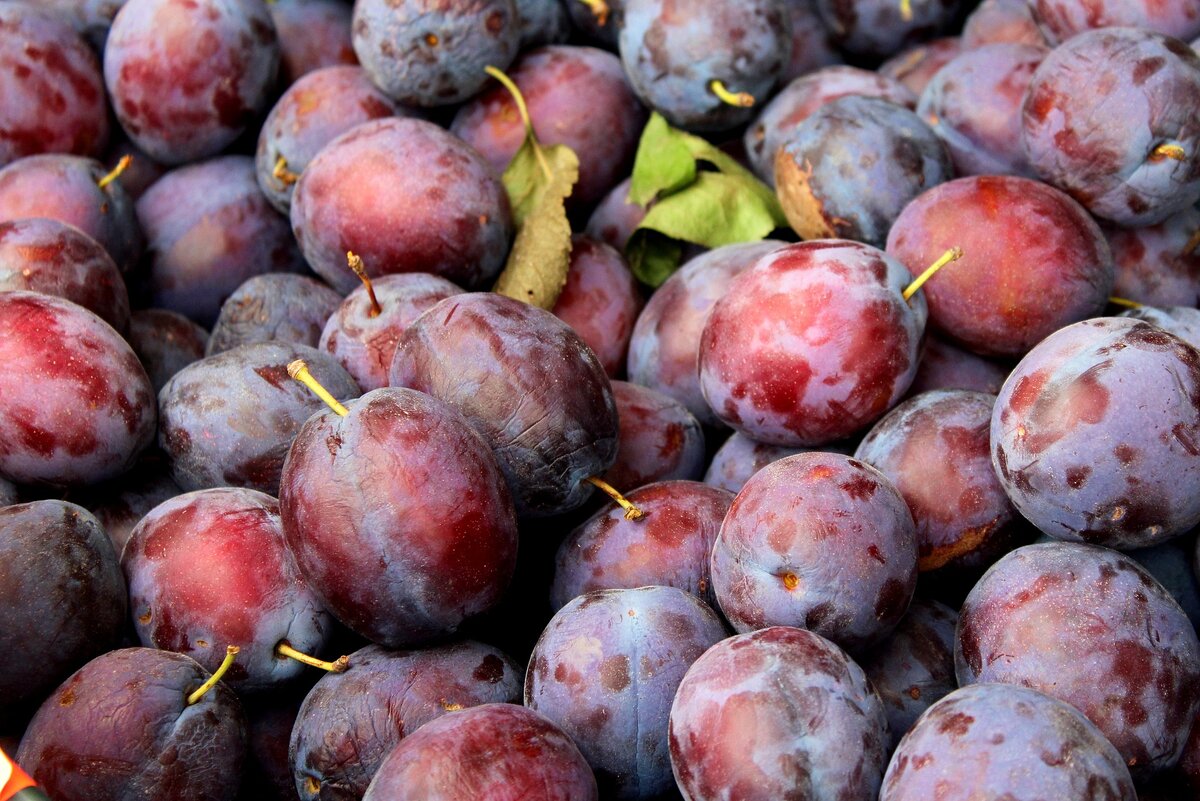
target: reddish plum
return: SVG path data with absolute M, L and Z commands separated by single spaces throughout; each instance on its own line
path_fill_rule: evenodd
M 300 275 L 280 273 L 269 273 L 250 278 L 238 287 L 222 305 L 206 348 L 206 355 L 214 355 L 244 344 L 267 341 L 281 341 L 316 347 L 328 319 L 342 303 L 342 297 L 322 282 Z
M 612 381 L 612 390 L 618 413 L 619 439 L 616 462 L 604 475 L 604 479 L 622 491 L 631 490 L 653 482 L 674 479 L 699 479 L 705 467 L 705 442 L 702 428 L 694 416 L 678 401 L 652 389 L 622 381 Z
M 1006 366 L 983 358 L 950 344 L 930 334 L 925 340 L 916 375 L 910 388 L 910 396 L 937 389 L 960 389 L 995 395 L 999 392 L 1010 370 Z
M 1188 208 L 1155 225 L 1128 229 L 1105 227 L 1104 232 L 1112 253 L 1115 267 L 1114 295 L 1132 301 L 1157 306 L 1200 306 L 1200 237 L 1200 209 Z
M 267 7 L 276 30 L 281 57 L 280 76 L 287 85 L 293 84 L 306 74 L 323 68 L 344 65 L 358 65 L 352 45 L 351 22 L 352 8 L 340 0 L 272 0 Z
M 647 208 L 629 201 L 628 196 L 631 185 L 631 178 L 625 178 L 610 191 L 596 206 L 587 222 L 585 233 L 593 239 L 607 244 L 623 253 L 630 236 L 647 214 Z
M 991 43 L 1009 42 L 1044 47 L 1049 44 L 1040 26 L 1032 5 L 1028 0 L 983 0 L 966 19 L 962 34 L 962 42 L 965 47 L 972 48 Z
M 735 493 L 739 492 L 750 477 L 767 465 L 786 457 L 811 450 L 802 448 L 790 448 L 756 442 L 742 434 L 735 432 L 722 445 L 713 456 L 704 478 L 706 484 L 722 488 Z
M 566 282 L 552 312 L 571 326 L 595 353 L 609 376 L 616 377 L 624 367 L 628 348 L 634 325 L 643 304 L 640 290 L 625 260 L 615 248 L 585 234 L 573 236 L 569 269 Z
M 899 53 L 881 65 L 878 70 L 879 75 L 898 81 L 919 97 L 923 92 L 930 81 L 942 67 L 965 51 L 963 45 L 958 36 L 933 40 L 925 44 L 918 45 Z
M 1200 34 L 1200 0 L 1179 0 L 1169 3 L 1163 3 L 1156 0 L 1030 0 L 1030 5 L 1043 30 L 1061 42 L 1081 33 L 1094 29 L 1121 26 L 1152 31 L 1187 41 Z
M 144 309 L 132 313 L 127 338 L 150 378 L 155 394 L 159 392 L 169 379 L 188 365 L 203 358 L 209 333 L 195 323 L 178 313 L 162 309 Z

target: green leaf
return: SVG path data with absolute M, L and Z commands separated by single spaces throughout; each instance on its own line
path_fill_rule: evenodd
M 642 229 L 630 238 L 626 251 L 626 257 L 636 278 L 643 283 L 655 287 L 660 286 L 679 266 L 682 255 L 682 245 L 679 241 L 648 229 Z
M 502 179 L 512 207 L 517 233 L 506 263 L 493 288 L 494 292 L 549 310 L 553 308 L 566 282 L 571 250 L 571 230 L 564 203 L 571 194 L 579 176 L 578 156 L 566 145 L 543 146 L 536 137 L 523 97 L 513 82 L 499 70 L 489 66 L 487 72 L 505 85 L 514 98 L 525 124 L 525 140 L 506 169 Z
M 696 171 L 695 160 L 687 143 L 682 139 L 686 134 L 670 127 L 665 119 L 659 113 L 654 112 L 642 133 L 631 177 L 631 184 L 628 198 L 630 202 L 644 207 L 661 194 L 669 194 L 687 186 L 695 179 Z

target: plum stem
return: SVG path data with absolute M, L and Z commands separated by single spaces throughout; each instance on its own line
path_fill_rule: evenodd
M 1144 304 L 1121 297 L 1111 296 L 1107 299 L 1110 304 L 1132 309 L 1141 308 Z
M 351 251 L 347 251 L 347 262 L 349 267 L 365 286 L 370 299 L 371 307 L 368 316 L 372 318 L 378 317 L 382 311 L 381 305 L 378 301 L 371 281 L 367 274 L 364 263 L 360 257 Z
M 901 18 L 904 22 L 911 22 L 914 15 L 911 0 L 900 0 L 899 5 L 899 10 Z
M 1186 152 L 1180 145 L 1167 143 L 1163 143 L 1156 147 L 1151 153 L 1150 160 L 1155 162 L 1167 159 L 1178 161 L 1184 161 L 1187 156 Z
M 103 189 L 121 176 L 133 160 L 131 155 L 127 154 L 122 156 L 112 170 L 100 178 L 97 183 L 98 188 Z
M 288 163 L 285 157 L 280 155 L 276 161 L 272 171 L 272 176 L 285 186 L 290 186 L 296 183 L 299 179 L 299 175 L 288 169 Z
M 784 573 L 781 578 L 785 587 L 788 591 L 794 591 L 799 585 L 799 577 L 794 573 L 789 571 Z
M 610 10 L 605 0 L 579 0 L 590 9 L 596 19 L 597 23 L 602 27 L 606 25 Z
M 349 658 L 346 654 L 331 662 L 318 659 L 292 648 L 286 640 L 278 643 L 275 650 L 280 657 L 292 659 L 306 665 L 335 673 L 345 672 L 349 666 Z
M 907 301 L 940 269 L 950 263 L 959 259 L 963 256 L 963 250 L 957 246 L 948 250 L 914 280 L 909 285 L 903 292 L 903 298 Z
M 512 97 L 517 107 L 525 128 L 527 138 L 532 139 L 534 143 L 539 144 L 525 100 L 519 88 L 509 77 L 496 67 L 489 65 L 484 67 L 486 73 L 501 83 Z M 553 180 L 553 174 L 543 154 L 540 146 L 534 146 L 533 151 L 547 180 Z
M 625 512 L 625 519 L 630 520 L 636 520 L 641 518 L 645 515 L 641 510 L 628 500 L 619 492 L 601 478 L 593 476 L 586 479 L 585 480 L 606 494 L 620 506 Z
M 1200 247 L 1200 229 L 1198 229 L 1191 237 L 1185 245 L 1183 251 L 1183 255 L 1186 256 L 1192 253 L 1198 247 Z
M 708 88 L 719 100 L 726 104 L 737 107 L 749 108 L 755 105 L 755 98 L 749 92 L 732 92 L 720 79 L 711 79 L 708 84 Z
M 217 684 L 230 668 L 240 650 L 239 646 L 229 645 L 226 650 L 226 654 L 223 661 L 214 673 L 198 688 L 187 697 L 187 705 L 193 705 L 199 702 L 208 691 Z
M 346 417 L 349 413 L 346 407 L 336 400 L 316 379 L 310 372 L 306 364 L 301 358 L 288 364 L 287 369 L 289 376 L 303 384 L 323 401 L 337 414 L 342 417 Z

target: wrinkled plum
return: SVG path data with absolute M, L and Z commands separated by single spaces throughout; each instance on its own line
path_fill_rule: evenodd
M 54 499 L 0 507 L 0 617 L 5 621 L 0 630 L 0 719 L 15 715 L 23 702 L 39 703 L 53 687 L 85 662 L 115 646 L 123 629 L 127 608 L 125 583 L 116 552 L 97 519 L 81 507 Z
M 291 208 L 291 224 L 310 267 L 337 290 L 349 293 L 359 282 L 346 265 L 347 250 L 361 256 L 371 277 L 400 272 L 431 272 L 470 289 L 490 280 L 505 262 L 512 224 L 508 197 L 499 179 L 473 149 L 433 123 L 412 119 L 387 119 L 364 123 L 329 143 L 309 164 L 296 186 Z
M 1046 338 L 1017 365 L 998 396 L 991 424 L 992 461 L 1002 485 L 1019 512 L 1045 533 L 1059 539 L 1081 541 L 1117 548 L 1147 547 L 1177 536 L 1200 523 L 1200 351 L 1152 324 L 1124 318 L 1097 318 L 1066 327 Z
M 879 75 L 896 80 L 918 96 L 922 94 L 929 82 L 940 69 L 963 52 L 964 48 L 958 36 L 933 40 L 901 52 L 882 64 L 877 71 Z
M 930 334 L 925 340 L 916 375 L 910 388 L 910 396 L 937 389 L 959 389 L 998 395 L 1009 370 L 1006 366 L 983 358 L 948 343 Z
M 548 312 L 494 293 L 472 293 L 447 298 L 421 315 L 402 335 L 389 373 L 390 384 L 426 392 L 459 408 L 496 454 L 521 517 L 544 517 L 577 508 L 590 496 L 592 488 L 584 479 L 602 474 L 614 464 L 618 446 L 618 425 L 616 408 L 609 382 L 596 356 L 570 327 Z
M 520 32 L 519 51 L 526 51 L 541 46 L 566 42 L 572 33 L 566 6 L 558 0 L 515 0 Z
M 1115 746 L 1134 775 L 1142 777 L 1177 762 L 1200 704 L 1200 643 L 1186 615 L 1160 584 L 1132 559 L 1112 550 L 1074 543 L 1048 543 L 1022 547 L 999 559 L 969 594 L 960 611 L 955 650 L 956 672 L 960 686 L 994 682 L 1025 685 L 1067 702 L 1087 716 Z
M 352 44 L 357 57 L 376 85 L 399 102 L 420 107 L 442 106 L 463 101 L 476 94 L 488 79 L 485 66 L 505 70 L 517 54 L 520 43 L 520 23 L 514 0 L 357 0 L 353 12 Z
M 952 178 L 955 173 L 946 147 L 930 127 L 911 111 L 879 98 L 849 96 L 828 102 L 808 116 L 782 143 L 776 154 L 774 174 L 777 194 L 790 226 L 804 239 L 842 238 L 882 247 L 893 222 L 907 204 L 922 192 Z M 872 187 L 869 193 L 861 191 L 864 185 Z
M 1032 10 L 1043 29 L 1059 41 L 1065 41 L 1076 35 L 1092 29 L 1121 26 L 1152 31 L 1187 41 L 1200 34 L 1200 0 L 1177 0 L 1168 4 L 1151 0 L 1029 0 Z
M 203 358 L 209 333 L 195 323 L 178 313 L 162 309 L 144 309 L 132 313 L 127 338 L 131 346 L 146 370 L 156 395 L 171 377 L 190 364 Z
M 756 440 L 790 447 L 818 445 L 847 437 L 877 419 L 905 394 L 915 374 L 927 308 L 921 293 L 906 301 L 901 294 L 912 278 L 899 261 L 871 246 L 842 240 L 817 240 L 784 247 L 763 257 L 733 281 L 725 295 L 714 306 L 702 331 L 699 353 L 699 379 L 704 397 L 721 421 Z
M 668 737 L 671 702 L 686 671 L 705 651 L 726 637 L 726 630 L 715 613 L 695 596 L 677 588 L 652 586 L 635 589 L 600 590 L 573 599 L 552 618 L 531 654 L 525 685 L 525 705 L 547 717 L 569 734 L 594 770 L 601 793 L 612 799 L 654 799 L 673 787 Z
M 973 801 L 984 798 L 1023 801 L 1051 798 L 1061 801 L 1136 801 L 1137 797 L 1129 772 L 1116 750 L 1093 724 L 1070 705 L 1031 689 L 998 684 L 967 686 L 936 703 L 900 744 L 889 765 L 879 801 Z
M 1155 225 L 1128 229 L 1105 227 L 1104 232 L 1113 256 L 1116 275 L 1112 292 L 1116 296 L 1137 302 L 1157 306 L 1200 306 L 1200 238 L 1200 209 L 1188 208 Z
M 151 383 L 131 348 L 110 325 L 82 307 L 54 296 L 22 291 L 0 292 L 0 474 L 17 483 L 39 483 L 68 486 L 99 482 L 123 474 L 154 438 L 156 411 Z
M 967 18 L 963 27 L 962 42 L 965 47 L 972 48 L 991 43 L 1009 42 L 1043 47 L 1048 46 L 1048 42 L 1038 23 L 1038 19 L 1029 0 L 983 0 Z
M 249 279 L 236 289 L 222 305 L 206 347 L 206 355 L 214 355 L 244 344 L 266 341 L 281 341 L 316 347 L 328 319 L 340 306 L 343 297 L 323 283 L 306 276 L 282 273 L 267 273 Z
M 453 713 L 434 720 L 410 736 L 387 756 L 362 801 L 469 801 L 480 798 L 489 801 L 597 801 L 596 780 L 576 745 L 557 726 L 532 710 L 512 704 L 486 704 Z
M 786 457 L 810 450 L 759 443 L 742 434 L 735 432 L 722 445 L 713 456 L 705 474 L 704 483 L 725 489 L 735 493 L 739 492 L 750 477 L 767 465 Z
M 104 50 L 104 77 L 116 116 L 129 138 L 153 158 L 165 164 L 181 164 L 214 155 L 235 141 L 267 104 L 276 78 L 280 55 L 276 33 L 265 3 L 260 0 L 127 0 L 114 18 Z
M 210 674 L 191 658 L 176 653 L 145 648 L 129 648 L 109 652 L 89 662 L 59 686 L 43 704 L 28 727 L 15 759 L 55 801 L 122 801 L 135 798 L 169 798 L 173 801 L 225 801 L 235 794 L 245 755 L 246 724 L 243 710 L 234 692 L 219 682 L 191 706 L 186 699 L 207 680 Z
M 511 580 L 516 560 L 517 524 L 510 495 L 492 450 L 457 409 L 433 397 L 404 388 L 383 388 L 346 403 L 345 416 L 331 409 L 311 416 L 296 436 L 283 467 L 280 498 L 285 540 L 300 572 L 334 615 L 354 632 L 386 647 L 398 647 L 453 633 L 464 620 L 496 605 Z
M 304 358 L 313 374 L 335 398 L 343 400 L 360 395 L 356 383 L 331 356 L 305 346 L 281 342 L 265 342 L 242 346 L 188 365 L 169 380 L 159 393 L 160 423 L 159 444 L 170 460 L 172 478 L 186 491 L 223 486 L 239 486 L 277 495 L 284 460 L 293 439 L 303 424 L 323 403 L 287 375 L 287 365 L 297 359 Z
M 276 30 L 280 56 L 280 77 L 288 85 L 295 83 L 304 75 L 323 68 L 344 65 L 357 65 L 358 61 L 353 49 L 351 29 L 352 9 L 340 0 L 272 0 L 267 7 Z
M 836 646 L 814 633 L 787 627 L 774 627 L 724 640 L 700 657 L 684 677 L 672 706 L 670 718 L 670 750 L 673 770 L 679 787 L 691 801 L 719 801 L 727 798 L 742 801 L 777 801 L 782 798 L 855 801 L 874 801 L 886 766 L 887 723 L 881 702 L 861 668 Z
M 1009 176 L 973 176 L 954 180 L 925 192 L 905 208 L 889 232 L 886 250 L 916 277 L 948 248 L 959 247 L 964 255 L 932 277 L 922 288 L 927 298 L 931 327 L 977 354 L 1020 357 L 1042 339 L 1065 325 L 1103 313 L 1114 277 L 1111 255 L 1099 228 L 1079 204 L 1060 191 L 1033 180 Z
M 1183 42 L 1151 32 L 1129 28 L 1108 28 L 1083 33 L 1053 50 L 1035 72 L 1023 106 L 1023 141 L 1030 163 L 1040 178 L 1070 194 L 1096 216 L 1128 227 L 1156 224 L 1200 200 L 1200 126 L 1195 125 L 1197 99 L 1200 95 L 1200 57 Z
M 622 381 L 612 381 L 612 389 L 618 413 L 619 439 L 616 462 L 604 475 L 605 480 L 622 491 L 631 490 L 653 482 L 674 479 L 699 479 L 705 468 L 705 443 L 703 431 L 698 421 L 681 403 L 655 390 Z
M 890 0 L 817 0 L 817 9 L 829 30 L 833 33 L 835 43 L 850 54 L 866 59 L 882 59 L 894 55 L 909 45 L 929 38 L 945 30 L 956 18 L 963 3 L 959 0 L 913 0 L 908 4 Z
M 904 616 L 915 589 L 917 577 L 917 542 L 912 517 L 899 491 L 876 469 L 841 454 L 810 452 L 778 460 L 752 476 L 735 499 L 714 545 L 711 566 L 714 592 L 725 616 L 740 633 L 775 625 L 790 625 L 811 630 L 851 651 L 859 651 L 884 639 Z
M 293 787 L 303 801 L 359 801 L 383 760 L 400 742 L 423 725 L 447 713 L 488 703 L 520 703 L 523 673 L 507 655 L 488 645 L 466 641 L 419 650 L 389 651 L 372 644 L 350 655 L 350 667 L 345 673 L 328 673 L 318 681 L 304 700 L 290 738 L 289 759 L 294 766 Z
M 611 246 L 586 235 L 575 235 L 572 240 L 569 270 L 565 284 L 551 312 L 572 327 L 595 353 L 610 378 L 619 375 L 625 364 L 628 347 L 634 325 L 643 304 L 638 286 L 624 258 Z
M 227 297 L 247 279 L 268 272 L 303 272 L 304 264 L 286 221 L 271 206 L 256 183 L 253 160 L 246 156 L 224 156 L 173 170 L 154 184 L 137 202 L 137 215 L 148 241 L 150 304 L 181 313 L 204 326 L 211 326 Z
M 690 592 L 711 605 L 715 605 L 710 576 L 710 555 L 722 522 L 733 499 L 733 493 L 691 481 L 667 481 L 642 487 L 628 494 L 628 498 L 645 516 L 631 522 L 617 504 L 610 504 L 574 529 L 560 545 L 555 561 L 555 570 L 550 592 L 551 604 L 556 611 L 579 595 L 597 590 L 634 588 L 651 585 L 671 586 Z

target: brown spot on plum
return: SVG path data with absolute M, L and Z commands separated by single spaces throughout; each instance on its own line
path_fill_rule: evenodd
M 602 686 L 613 692 L 620 692 L 626 689 L 630 684 L 629 665 L 627 655 L 618 655 L 607 658 L 601 663 L 600 676 Z
M 893 577 L 885 582 L 876 600 L 874 611 L 877 618 L 884 619 L 891 617 L 897 617 L 903 613 L 909 595 L 908 588 L 905 583 Z
M 1127 444 L 1123 443 L 1117 445 L 1113 451 L 1114 455 L 1118 460 L 1122 466 L 1128 467 L 1136 458 L 1138 454 L 1138 450 Z
M 1084 466 L 1077 466 L 1079 467 L 1068 468 L 1066 472 L 1066 479 L 1068 486 L 1074 489 L 1079 489 L 1083 487 L 1091 473 L 1091 468 Z
M 488 654 L 473 671 L 472 676 L 478 681 L 494 684 L 498 683 L 503 678 L 504 672 L 504 663 L 500 658 L 493 654 Z
M 947 716 L 938 723 L 937 731 L 942 734 L 947 734 L 952 737 L 960 737 L 966 735 L 975 719 L 971 716 L 961 712 L 956 712 Z
M 855 475 L 852 479 L 841 484 L 840 488 L 855 500 L 866 500 L 872 497 L 878 487 L 878 483 L 866 475 Z

